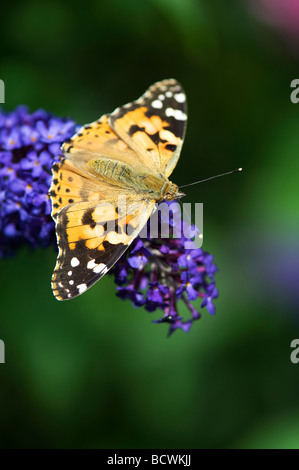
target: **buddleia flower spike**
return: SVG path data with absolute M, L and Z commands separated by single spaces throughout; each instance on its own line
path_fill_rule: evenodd
M 51 172 L 52 165 L 60 160 L 62 143 L 71 137 L 78 128 L 71 119 L 56 117 L 42 109 L 30 114 L 26 107 L 20 107 L 9 113 L 0 110 L 0 257 L 13 256 L 21 246 L 27 245 L 32 248 L 56 246 L 54 223 L 51 217 L 51 206 L 48 194 L 52 179 Z M 144 307 L 150 313 L 161 309 L 163 314 L 155 323 L 168 323 L 170 335 L 178 328 L 188 332 L 194 320 L 200 318 L 202 308 L 206 308 L 210 314 L 215 314 L 214 301 L 218 294 L 214 277 L 217 269 L 212 256 L 199 248 L 185 249 L 186 237 L 164 239 L 158 236 L 155 240 L 149 236 L 144 239 L 137 237 L 128 250 L 118 261 L 109 273 L 115 280 L 117 295 L 122 299 L 129 299 L 136 308 Z M 189 312 L 189 318 L 183 318 L 180 305 Z M 175 218 L 172 214 L 169 222 L 172 233 Z

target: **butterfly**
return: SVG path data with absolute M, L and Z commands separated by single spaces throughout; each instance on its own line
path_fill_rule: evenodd
M 110 114 L 106 114 L 96 121 L 83 127 L 61 147 L 63 154 L 59 163 L 55 163 L 52 168 L 52 183 L 49 192 L 52 204 L 52 216 L 55 222 L 58 248 L 58 256 L 52 279 L 52 290 L 57 300 L 65 300 L 73 298 L 83 293 L 104 275 L 119 259 L 144 227 L 155 208 L 156 204 L 163 200 L 175 200 L 183 195 L 177 186 L 168 179 L 175 167 L 179 158 L 185 134 L 187 119 L 186 97 L 181 85 L 174 78 L 156 82 L 138 99 L 119 108 Z M 125 199 L 125 205 L 120 202 Z

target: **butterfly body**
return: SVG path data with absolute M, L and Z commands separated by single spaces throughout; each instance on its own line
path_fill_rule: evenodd
M 186 98 L 181 86 L 176 80 L 170 79 L 156 83 L 139 99 L 122 107 L 92 123 L 82 127 L 71 139 L 63 144 L 62 149 L 64 156 L 59 164 L 52 165 L 53 179 L 49 194 L 52 201 L 52 216 L 56 224 L 56 232 L 59 251 L 56 265 L 52 278 L 52 290 L 58 300 L 66 300 L 81 294 L 105 274 L 115 263 L 125 251 L 143 228 L 154 209 L 157 202 L 176 199 L 183 195 L 177 186 L 168 179 L 178 161 L 186 127 Z
M 121 186 L 125 185 L 139 194 L 144 193 L 144 196 L 151 197 L 159 202 L 165 199 L 172 200 L 182 196 L 177 185 L 174 184 L 161 174 L 162 175 L 157 175 L 149 173 L 139 173 L 132 167 L 122 162 L 104 158 L 100 158 L 89 161 L 87 165 L 101 177 L 111 181 L 111 184 L 120 184 Z

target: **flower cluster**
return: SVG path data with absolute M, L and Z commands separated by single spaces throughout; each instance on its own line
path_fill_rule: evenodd
M 48 191 L 51 181 L 51 165 L 59 159 L 61 143 L 72 135 L 76 129 L 72 120 L 57 118 L 42 110 L 30 114 L 26 107 L 18 107 L 15 111 L 8 113 L 0 112 L 0 248 L 0 257 L 14 252 L 16 248 L 25 242 L 29 243 L 32 247 L 47 246 L 54 242 L 54 225 L 50 215 L 51 209 Z
M 18 107 L 15 111 L 8 113 L 0 112 L 0 258 L 14 253 L 18 247 L 25 243 L 34 248 L 41 246 L 45 247 L 56 243 L 54 224 L 50 216 L 51 210 L 48 192 L 51 182 L 51 166 L 59 160 L 61 144 L 75 133 L 77 127 L 71 119 L 58 118 L 42 110 L 30 114 L 25 107 Z M 156 237 L 152 238 L 149 232 L 146 238 L 137 238 L 133 243 L 130 250 L 120 259 L 110 273 L 114 275 L 117 286 L 117 295 L 123 299 L 130 299 L 135 307 L 144 306 L 150 313 L 161 308 L 165 314 L 154 323 L 168 323 L 170 334 L 178 328 L 188 332 L 194 320 L 200 318 L 200 314 L 191 302 L 201 298 L 201 308 L 206 307 L 210 314 L 215 314 L 213 299 L 219 295 L 215 285 L 214 276 L 217 269 L 210 254 L 203 252 L 201 248 L 196 248 L 194 240 L 188 234 L 188 229 L 194 232 L 193 227 L 178 219 L 179 207 L 177 203 L 171 202 L 170 219 L 166 221 L 169 226 L 169 238 L 163 238 L 160 228 Z M 184 320 L 178 310 L 179 299 L 190 311 L 190 319 Z M 183 235 L 175 238 L 174 229 L 177 224 L 181 225 Z M 159 225 L 164 224 L 163 215 L 159 214 Z M 189 244 L 186 249 L 186 240 Z
M 134 241 L 131 250 L 123 256 L 115 266 L 113 270 L 117 287 L 117 295 L 123 299 L 130 299 L 135 307 L 144 306 L 150 313 L 159 308 L 165 311 L 161 319 L 152 321 L 156 323 L 169 323 L 169 335 L 179 327 L 188 333 L 194 320 L 199 319 L 201 315 L 191 302 L 201 298 L 201 308 L 206 307 L 210 314 L 215 314 L 213 299 L 219 295 L 215 284 L 214 275 L 217 270 L 216 266 L 213 262 L 213 256 L 196 247 L 195 240 L 191 237 L 191 233 L 200 236 L 195 226 L 191 226 L 180 217 L 181 213 L 180 206 L 176 201 L 162 203 L 167 204 L 170 210 L 167 219 L 163 220 L 163 212 L 158 214 L 159 229 L 158 237 L 152 238 L 150 234 L 151 218 L 147 226 L 147 236 L 143 240 L 139 237 Z M 184 320 L 177 308 L 180 299 L 190 312 L 190 319 Z M 166 221 L 169 225 L 169 237 L 163 238 L 161 227 Z M 180 237 L 176 237 L 177 224 L 180 224 Z

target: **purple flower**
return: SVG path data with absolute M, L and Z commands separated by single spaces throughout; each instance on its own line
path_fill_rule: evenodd
M 36 130 L 38 131 L 40 140 L 45 143 L 50 144 L 60 142 L 62 142 L 68 138 L 74 133 L 74 123 L 71 121 L 67 122 L 63 122 L 56 118 L 50 118 L 48 121 L 42 120 L 37 121 L 36 126 Z
M 131 251 L 124 254 L 120 260 L 113 269 L 116 283 L 122 286 L 118 288 L 118 294 L 123 298 L 130 299 L 136 307 L 136 298 L 134 294 L 138 295 L 138 305 L 143 305 L 150 313 L 162 308 L 164 315 L 152 323 L 169 323 L 169 335 L 178 329 L 188 332 L 195 320 L 199 319 L 201 315 L 196 307 L 190 302 L 201 299 L 201 308 L 206 307 L 209 313 L 214 314 L 215 310 L 213 301 L 218 295 L 214 280 L 214 275 L 217 270 L 211 255 L 196 247 L 193 240 L 183 235 L 179 238 L 174 237 L 177 228 L 176 223 L 181 223 L 181 234 L 194 233 L 194 227 L 189 231 L 185 221 L 181 221 L 177 216 L 178 205 L 171 202 L 167 204 L 174 206 L 174 212 L 170 217 L 169 226 L 170 238 L 157 237 L 153 239 L 149 236 L 144 239 L 138 238 L 133 242 Z M 190 318 L 184 319 L 179 312 L 179 302 L 185 304 L 190 314 Z M 163 213 L 159 220 L 160 225 L 158 231 L 159 235 L 163 232 L 162 225 L 166 223 Z M 186 240 L 188 244 L 188 249 L 184 248 Z M 149 220 L 147 233 L 150 234 L 149 225 Z M 121 274 L 125 271 L 125 275 Z
M 36 129 L 31 126 L 27 124 L 22 125 L 24 126 L 20 126 L 20 135 L 23 145 L 33 145 L 37 142 L 39 135 L 39 134 Z
M 145 247 L 140 238 L 137 242 L 131 251 L 130 253 L 130 257 L 128 259 L 128 263 L 131 267 L 136 269 L 140 267 L 146 263 L 151 255 L 150 251 L 146 248 Z
M 22 143 L 21 144 L 22 141 L 20 133 L 16 128 L 8 129 L 6 128 L 2 133 L 1 138 L 1 142 L 3 146 L 7 150 L 12 150 L 21 147 Z
M 0 212 L 1 221 L 0 244 L 0 256 L 11 255 L 21 244 L 26 243 L 33 247 L 53 245 L 55 241 L 55 234 L 54 223 L 50 217 L 51 210 L 48 192 L 51 181 L 51 169 L 53 162 L 58 160 L 61 153 L 59 149 L 63 141 L 71 136 L 75 131 L 75 126 L 72 120 L 57 118 L 42 110 L 30 114 L 26 107 L 20 107 L 9 113 L 0 111 Z M 55 144 L 57 145 L 55 154 L 50 147 Z M 48 138 L 52 132 L 52 139 Z M 45 137 L 47 131 L 48 141 Z
M 137 307 L 144 305 L 145 301 L 143 294 L 135 289 L 134 288 L 133 286 L 129 286 L 126 288 L 117 287 L 117 296 L 123 299 L 130 299 L 134 306 Z
M 195 287 L 196 282 L 194 282 L 195 276 L 191 276 L 190 271 L 183 271 L 181 275 L 181 280 L 183 283 L 185 292 L 186 292 L 188 300 L 196 300 L 198 296 L 198 293 Z
M 202 251 L 201 248 L 186 250 L 185 253 L 178 258 L 178 263 L 180 267 L 187 268 L 192 270 L 193 269 L 197 266 L 197 262 L 198 258 L 202 255 Z
M 143 307 L 149 312 L 154 312 L 158 309 L 163 311 L 162 317 L 152 323 L 169 324 L 169 335 L 179 328 L 188 333 L 194 321 L 200 318 L 199 308 L 206 308 L 210 314 L 215 314 L 214 300 L 218 295 L 214 278 L 217 268 L 211 255 L 196 247 L 193 238 L 196 233 L 196 227 L 180 220 L 180 207 L 175 201 L 165 202 L 171 210 L 169 219 L 167 210 L 159 214 L 157 234 L 150 236 L 149 221 L 147 227 L 147 239 L 138 237 L 109 273 L 114 275 L 117 297 L 130 300 L 135 307 Z M 58 118 L 42 110 L 30 114 L 26 107 L 20 107 L 10 113 L 0 112 L 0 257 L 12 255 L 24 242 L 32 247 L 55 245 L 56 241 L 54 225 L 50 215 L 51 207 L 48 193 L 51 182 L 51 166 L 59 160 L 61 144 L 77 130 L 73 121 L 65 118 Z M 185 305 L 189 313 L 189 318 L 183 318 L 180 312 L 180 305 Z M 193 301 L 202 302 L 196 306 Z M 165 228 L 169 235 L 165 237 Z M 184 247 L 188 241 L 188 250 Z
M 214 283 L 212 284 L 210 284 L 207 289 L 207 293 L 201 305 L 202 309 L 203 307 L 207 307 L 208 312 L 213 315 L 217 312 L 215 312 L 215 307 L 213 303 L 213 299 L 218 297 L 218 289 L 216 288 Z

